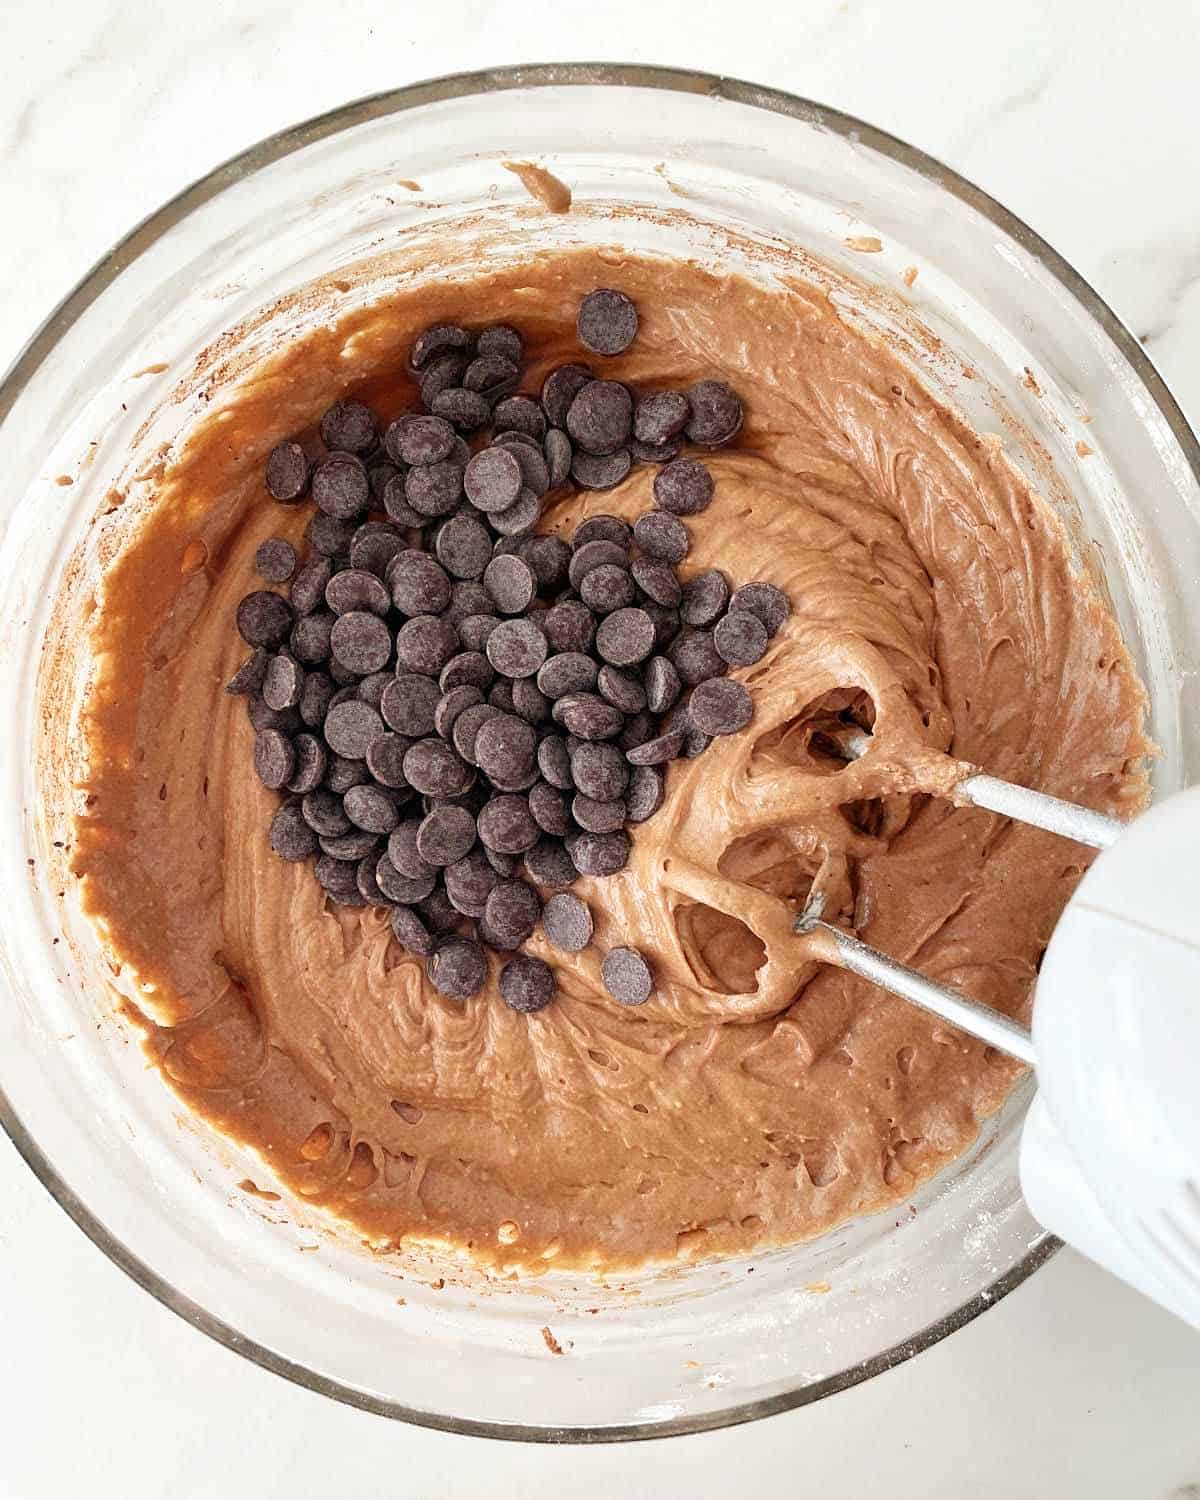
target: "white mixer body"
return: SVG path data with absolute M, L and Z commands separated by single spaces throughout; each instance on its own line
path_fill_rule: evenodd
M 1025 1126 L 1021 1151 L 1022 1188 L 1032 1213 L 1048 1228 L 1164 1306 L 1200 1328 L 1200 792 L 1199 786 L 1151 808 L 1095 860 L 1055 930 L 1041 966 L 1032 1024 L 1040 1089 Z

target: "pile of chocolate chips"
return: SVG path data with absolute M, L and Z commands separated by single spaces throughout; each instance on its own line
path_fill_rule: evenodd
M 256 772 L 267 787 L 286 795 L 270 823 L 270 846 L 285 860 L 316 859 L 315 876 L 331 900 L 347 906 L 387 906 L 397 942 L 425 959 L 430 981 L 443 995 L 463 1000 L 480 991 L 488 971 L 483 945 L 513 953 L 541 923 L 552 946 L 576 953 L 592 941 L 591 912 L 568 888 L 578 875 L 611 876 L 628 862 L 627 825 L 652 817 L 663 799 L 663 766 L 747 726 L 753 711 L 748 690 L 725 672 L 758 661 L 790 611 L 786 595 L 770 584 L 750 582 L 733 591 L 717 569 L 678 579 L 690 542 L 683 520 L 709 507 L 714 481 L 701 460 L 678 457 L 685 442 L 712 449 L 736 437 L 744 415 L 737 395 L 722 381 L 636 394 L 579 363 L 556 367 L 536 397 L 517 393 L 524 345 L 515 328 L 438 325 L 423 332 L 410 353 L 425 412 L 402 415 L 382 432 L 368 406 L 341 399 L 320 420 L 321 447 L 284 441 L 269 454 L 265 484 L 278 502 L 315 501 L 305 561 L 288 541 L 273 537 L 258 548 L 255 568 L 273 589 L 248 593 L 237 609 L 237 629 L 252 651 L 227 688 L 248 696 Z M 546 494 L 570 482 L 595 491 L 620 484 L 635 461 L 657 463 L 653 509 L 635 521 L 596 514 L 566 538 L 534 533 Z M 637 335 L 637 308 L 621 292 L 600 288 L 581 303 L 579 340 L 595 354 L 620 354 Z M 514 1010 L 536 1012 L 554 998 L 555 974 L 543 960 L 521 954 L 502 968 L 499 993 Z M 644 956 L 624 946 L 605 955 L 601 975 L 612 997 L 629 1006 L 646 1002 L 654 983 Z M 491 436 L 473 451 L 463 436 L 487 427 Z M 556 891 L 544 904 L 535 886 Z

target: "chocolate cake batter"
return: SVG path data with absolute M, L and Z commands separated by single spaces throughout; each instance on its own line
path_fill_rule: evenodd
M 147 1049 L 176 1091 L 220 1128 L 255 1145 L 287 1186 L 384 1241 L 437 1238 L 497 1263 L 618 1266 L 796 1241 L 901 1198 L 965 1148 L 1014 1082 L 1016 1065 L 927 1015 L 823 964 L 790 923 L 815 881 L 827 911 L 891 954 L 1012 1014 L 1025 1014 L 1040 955 L 1089 855 L 1080 847 L 951 801 L 963 763 L 1123 816 L 1143 799 L 1143 696 L 1109 613 L 1070 567 L 1060 527 L 990 445 L 937 405 L 888 351 L 846 327 L 820 292 L 801 284 L 773 291 L 686 264 L 632 260 L 611 251 L 561 254 L 466 282 L 406 292 L 291 346 L 193 439 L 165 476 L 154 514 L 108 572 L 92 625 L 100 666 L 89 704 L 90 810 L 78 823 L 75 863 L 86 907 L 146 993 Z M 255 779 L 245 708 L 222 689 L 244 651 L 231 622 L 265 537 L 301 537 L 309 509 L 277 506 L 263 491 L 263 460 L 275 442 L 310 425 L 337 395 L 361 394 L 385 421 L 416 402 L 402 365 L 413 336 L 429 323 L 510 321 L 526 335 L 531 390 L 553 364 L 580 356 L 573 329 L 579 298 L 598 284 L 626 290 L 642 314 L 638 342 L 601 373 L 647 387 L 720 376 L 741 394 L 748 419 L 735 447 L 705 456 L 717 484 L 713 506 L 693 522 L 684 576 L 711 567 L 781 586 L 793 614 L 758 665 L 737 673 L 754 695 L 751 727 L 670 768 L 664 808 L 633 832 L 633 857 L 619 876 L 575 886 L 595 914 L 596 942 L 577 956 L 552 951 L 540 931 L 526 947 L 557 968 L 559 999 L 532 1017 L 505 1008 L 493 985 L 466 1004 L 442 999 L 391 937 L 385 912 L 329 909 L 309 869 L 273 857 L 265 834 L 275 800 Z M 614 492 L 552 498 L 541 528 L 569 530 L 588 514 L 645 512 L 655 469 L 641 466 Z M 599 980 L 603 952 L 626 943 L 651 959 L 657 987 L 638 1011 L 616 1005 Z M 874 734 L 868 755 L 843 766 L 820 734 L 844 710 Z

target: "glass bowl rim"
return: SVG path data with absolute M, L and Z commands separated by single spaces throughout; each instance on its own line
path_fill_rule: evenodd
M 145 217 L 91 267 L 26 341 L 0 382 L 0 425 L 58 342 L 107 287 L 174 226 L 233 184 L 289 154 L 367 122 L 430 104 L 477 94 L 552 87 L 628 87 L 704 95 L 794 118 L 856 141 L 914 171 L 988 219 L 1038 261 L 1070 293 L 1123 356 L 1166 423 L 1200 483 L 1200 445 L 1169 388 L 1138 341 L 1083 276 L 1032 229 L 977 185 L 906 141 L 842 111 L 778 89 L 706 72 L 653 65 L 578 62 L 507 66 L 442 76 L 360 98 L 270 135 L 218 165 Z M 322 1375 L 245 1336 L 166 1281 L 107 1229 L 57 1171 L 22 1123 L 0 1085 L 0 1123 L 31 1171 L 77 1226 L 115 1264 L 161 1304 L 224 1347 L 301 1386 L 351 1406 L 419 1426 L 465 1435 L 526 1442 L 595 1443 L 675 1436 L 733 1426 L 807 1405 L 903 1363 L 968 1323 L 1021 1284 L 1062 1246 L 1048 1233 L 1003 1274 L 951 1312 L 893 1346 L 832 1376 L 768 1397 L 701 1414 L 602 1426 L 549 1426 L 496 1423 L 418 1409 L 364 1392 Z

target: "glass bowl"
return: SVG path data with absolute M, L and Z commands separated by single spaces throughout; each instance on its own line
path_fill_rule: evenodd
M 1021 1085 L 967 1154 L 892 1211 L 851 1222 L 816 1241 L 747 1259 L 685 1265 L 602 1281 L 574 1275 L 504 1282 L 433 1251 L 378 1256 L 292 1198 L 265 1199 L 237 1187 L 264 1174 L 258 1159 L 192 1120 L 145 1062 L 63 868 L 80 751 L 73 718 L 89 669 L 81 630 L 100 571 L 151 496 L 155 463 L 273 342 L 377 295 L 414 251 L 455 229 L 443 270 L 553 247 L 597 242 L 718 262 L 759 278 L 798 273 L 826 284 L 847 318 L 886 331 L 931 388 L 1002 445 L 1065 519 L 1079 566 L 1101 578 L 1148 691 L 1160 794 L 1198 775 L 1200 703 L 1194 691 L 1200 600 L 1193 586 L 1200 549 L 1200 453 L 1184 419 L 1137 343 L 1069 265 L 985 194 L 924 155 L 860 122 L 794 97 L 721 78 L 655 68 L 577 65 L 502 70 L 433 81 L 361 101 L 267 140 L 210 174 L 139 226 L 91 272 L 30 341 L 1 388 L 0 670 L 11 726 L 1 745 L 0 1115 L 30 1167 L 95 1243 L 165 1305 L 238 1352 L 325 1395 L 386 1415 L 459 1432 L 546 1441 L 599 1441 L 687 1432 L 741 1422 L 816 1400 L 897 1364 L 961 1326 L 1030 1275 L 1057 1247 L 1022 1205 L 1016 1140 L 1033 1085 Z M 571 213 L 547 213 L 502 163 L 535 160 L 572 186 Z M 58 696 L 39 703 L 38 685 L 53 680 Z M 288 295 L 322 277 L 316 296 Z

